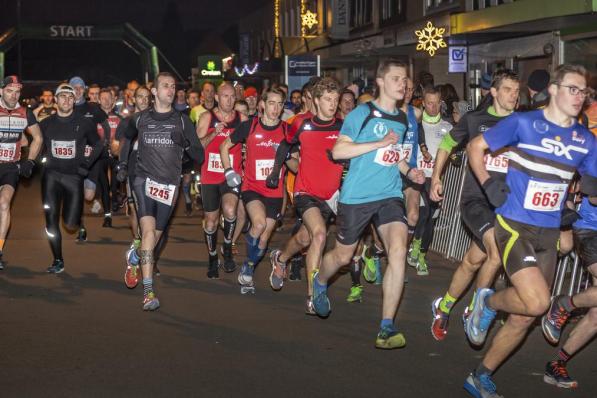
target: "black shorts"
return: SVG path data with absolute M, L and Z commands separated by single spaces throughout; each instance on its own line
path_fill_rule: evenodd
M 585 229 L 574 229 L 574 236 L 575 244 L 578 253 L 584 266 L 587 267 L 597 263 L 597 230 Z
M 240 195 L 240 187 L 232 188 L 228 186 L 226 182 L 223 182 L 219 184 L 201 184 L 201 196 L 204 212 L 213 212 L 219 210 L 221 205 L 221 200 L 224 194 L 230 193 L 236 195 L 238 198 Z
M 333 210 L 329 206 L 325 201 L 310 195 L 301 193 L 302 194 L 295 194 L 294 199 L 294 204 L 298 214 L 301 219 L 306 211 L 311 208 L 319 208 L 322 218 L 327 222 L 331 219 L 334 214 Z
M 338 215 L 336 224 L 337 228 L 337 239 L 341 244 L 348 245 L 356 243 L 360 238 L 365 228 L 372 222 L 376 228 L 392 222 L 401 222 L 406 225 L 407 221 L 404 201 L 400 198 L 390 198 L 361 204 L 338 204 Z
M 179 185 L 175 185 L 174 192 L 171 196 L 171 204 L 169 205 L 154 199 L 146 195 L 146 178 L 135 177 L 132 188 L 135 202 L 137 206 L 137 215 L 140 220 L 142 217 L 149 216 L 155 218 L 156 226 L 156 231 L 164 231 L 168 224 L 178 197 L 179 189 Z
M 265 207 L 266 217 L 277 221 L 280 217 L 283 203 L 283 198 L 273 198 L 264 196 L 257 192 L 249 190 L 242 192 L 241 197 L 246 208 L 247 204 L 253 201 L 257 200 L 261 202 Z
M 477 200 L 463 203 L 461 203 L 460 208 L 462 220 L 467 228 L 472 234 L 472 238 L 482 251 L 486 253 L 485 247 L 483 243 L 483 235 L 490 229 L 494 227 L 495 223 L 495 215 L 494 211 L 486 201 Z
M 510 277 L 523 268 L 532 267 L 539 267 L 549 286 L 553 279 L 557 261 L 560 232 L 560 228 L 550 228 L 538 227 L 522 223 L 507 219 L 497 214 L 495 225 L 495 234 L 496 242 L 502 258 L 502 262 L 508 276 Z
M 3 164 L 0 168 L 0 186 L 6 185 L 10 185 L 16 190 L 18 184 L 19 178 L 19 170 L 15 162 L 8 164 Z

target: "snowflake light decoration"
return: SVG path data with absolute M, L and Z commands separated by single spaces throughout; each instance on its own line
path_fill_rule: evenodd
M 309 10 L 308 10 L 301 16 L 302 18 L 302 25 L 307 26 L 310 30 L 315 24 L 316 26 L 318 22 L 317 19 L 317 14 L 314 13 Z
M 445 48 L 448 46 L 444 40 L 443 35 L 445 32 L 445 28 L 437 28 L 429 21 L 426 26 L 426 27 L 420 30 L 416 30 L 415 34 L 418 38 L 418 44 L 416 48 L 417 51 L 427 51 L 432 58 L 435 54 L 435 52 L 441 48 Z

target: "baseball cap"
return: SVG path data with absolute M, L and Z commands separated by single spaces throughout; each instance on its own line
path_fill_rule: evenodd
M 533 90 L 539 92 L 543 91 L 548 85 L 550 80 L 550 75 L 548 71 L 544 69 L 537 69 L 533 70 L 528 79 L 527 86 Z
M 85 83 L 83 79 L 82 78 L 78 76 L 75 76 L 70 79 L 68 84 L 72 87 L 72 86 L 79 85 L 85 87 Z
M 481 88 L 485 90 L 489 90 L 491 87 L 492 82 L 492 78 L 490 74 L 486 73 L 484 73 L 481 78 L 480 85 Z
M 11 76 L 6 76 L 3 80 L 1 86 L 3 88 L 11 84 L 17 85 L 22 87 L 22 83 L 19 77 L 15 75 L 9 75 Z
M 56 97 L 57 96 L 62 93 L 66 93 L 75 96 L 75 92 L 73 87 L 71 85 L 64 83 L 58 86 L 55 92 Z
M 244 92 L 244 97 L 250 97 L 254 96 L 257 97 L 258 95 L 256 88 L 250 86 L 246 88 Z

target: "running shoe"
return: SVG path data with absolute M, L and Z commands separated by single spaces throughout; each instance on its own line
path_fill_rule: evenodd
M 128 268 L 129 267 L 134 266 L 138 266 L 139 264 L 140 260 L 138 256 L 137 251 L 135 248 L 131 247 L 125 254 Z
M 408 254 L 407 259 L 408 264 L 413 267 L 416 267 L 418 259 L 420 253 L 421 243 L 421 239 L 413 239 L 413 240 L 410 246 Z
M 497 312 L 485 305 L 486 299 L 494 293 L 492 289 L 484 288 L 478 289 L 478 290 L 474 300 L 473 309 L 466 321 L 465 328 L 465 332 L 470 342 L 474 345 L 479 346 L 483 344 L 486 338 L 487 332 L 492 322 L 496 315 Z
M 369 283 L 374 283 L 377 278 L 377 270 L 376 263 L 373 256 L 368 258 L 366 254 L 367 248 L 364 244 L 363 251 L 361 256 L 364 263 L 363 272 L 363 276 L 365 280 Z
M 376 338 L 375 347 L 379 349 L 392 349 L 403 348 L 406 344 L 405 338 L 403 334 L 394 329 L 386 328 L 381 328 Z
M 432 303 L 432 310 L 433 320 L 431 328 L 431 332 L 433 337 L 438 341 L 442 341 L 447 335 L 448 329 L 449 314 L 444 313 L 440 308 L 442 297 L 437 297 Z
M 218 279 L 219 277 L 219 272 L 218 267 L 219 269 L 220 263 L 217 254 L 214 256 L 209 255 L 209 264 L 208 268 L 207 277 L 210 279 Z
M 327 286 L 321 286 L 317 281 L 318 271 L 313 272 L 313 307 L 318 316 L 325 317 L 329 316 L 331 309 L 331 305 L 329 299 L 327 295 Z
M 138 284 L 139 280 L 139 266 L 135 266 L 127 265 L 124 277 L 125 284 L 127 288 L 131 289 L 135 288 Z
M 542 318 L 541 323 L 544 336 L 550 343 L 555 345 L 559 342 L 561 331 L 570 315 L 571 314 L 567 311 L 559 303 L 559 299 L 563 296 L 556 296 L 552 301 L 550 308 Z
M 136 249 L 138 249 L 140 247 L 141 243 L 141 239 L 134 239 L 133 242 L 132 242 L 130 247 Z
M 254 266 L 245 261 L 241 267 L 240 271 L 237 278 L 240 285 L 252 285 L 253 282 Z
M 419 253 L 418 262 L 417 260 L 416 267 L 417 275 L 422 276 L 427 276 L 429 275 L 428 266 L 426 262 L 425 253 Z
M 160 306 L 160 305 L 159 301 L 154 292 L 149 292 L 148 294 L 144 295 L 143 306 L 143 310 L 146 311 L 152 311 L 157 310 Z
M 86 242 L 87 240 L 87 232 L 85 228 L 80 228 L 78 234 L 78 235 L 76 240 L 79 242 Z
M 317 315 L 313 306 L 313 301 L 311 296 L 310 295 L 307 299 L 306 304 L 305 314 L 309 315 L 313 315 L 313 316 Z
M 108 216 L 109 217 L 104 217 L 104 221 L 102 225 L 103 228 L 112 228 L 112 217 Z
M 53 263 L 50 267 L 47 268 L 47 272 L 52 274 L 56 274 L 61 273 L 64 271 L 64 264 L 63 260 L 61 260 L 55 259 Z
M 230 273 L 235 271 L 237 266 L 236 265 L 233 258 L 232 248 L 232 244 L 226 244 L 226 243 L 222 246 L 221 251 L 224 258 L 223 266 L 223 270 L 227 273 Z
M 301 281 L 302 278 L 301 273 L 302 264 L 303 258 L 302 256 L 294 256 L 290 261 L 290 269 L 289 278 L 287 278 L 291 281 Z
M 270 256 L 270 261 L 272 268 L 269 279 L 272 289 L 276 291 L 282 289 L 284 280 L 286 273 L 286 264 L 279 261 L 280 250 L 273 250 Z
M 562 388 L 578 388 L 578 382 L 570 377 L 566 368 L 566 363 L 557 359 L 546 364 L 546 369 L 544 375 L 544 382 Z
M 359 284 L 360 285 L 353 285 L 350 290 L 350 292 L 347 298 L 347 302 L 351 303 L 356 302 L 362 302 L 362 298 L 363 286 Z
M 469 374 L 464 384 L 464 389 L 475 398 L 503 398 L 503 396 L 499 395 L 497 391 L 496 387 L 491 378 L 491 375 L 487 374 L 484 374 L 477 376 L 473 373 Z

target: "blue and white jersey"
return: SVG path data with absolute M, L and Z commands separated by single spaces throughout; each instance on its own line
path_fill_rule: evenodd
M 561 212 L 570 182 L 577 170 L 581 175 L 586 173 L 592 176 L 597 176 L 597 151 L 595 138 L 591 132 L 579 123 L 566 128 L 557 125 L 547 120 L 544 116 L 543 109 L 524 113 L 516 113 L 498 123 L 483 135 L 492 152 L 507 146 L 511 146 L 510 156 L 506 181 L 510 189 L 506 202 L 500 207 L 496 209 L 496 213 L 515 221 L 539 227 L 560 228 Z
M 578 212 L 581 218 L 574 223 L 573 226 L 574 229 L 586 229 L 597 230 L 597 206 L 592 205 L 589 201 L 588 197 L 584 196 L 579 207 Z
M 389 146 L 361 155 L 350 160 L 350 167 L 343 183 L 340 194 L 339 203 L 354 204 L 366 203 L 394 197 L 403 198 L 402 181 L 397 163 L 401 161 L 402 153 L 401 147 L 407 128 L 407 118 L 405 113 L 399 110 L 392 114 L 386 112 L 377 107 L 373 102 L 360 105 L 347 115 L 341 130 L 340 134 L 349 137 L 354 143 L 364 143 L 380 141 L 392 129 L 398 136 L 398 144 Z
M 406 134 L 403 141 L 402 145 L 402 149 L 403 155 L 406 159 L 407 163 L 410 168 L 416 168 L 417 164 L 418 146 L 419 140 L 418 123 L 414 109 L 413 105 L 408 105 L 407 118 L 408 125 Z

